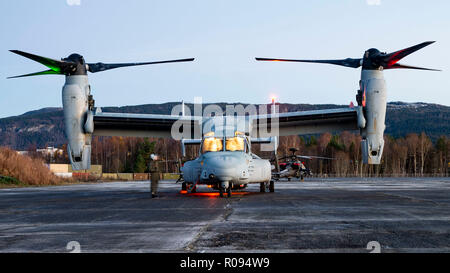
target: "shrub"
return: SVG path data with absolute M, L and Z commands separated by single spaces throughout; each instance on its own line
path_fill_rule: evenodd
M 0 175 L 0 184 L 13 185 L 20 185 L 21 183 L 20 181 L 12 177 L 4 176 Z
M 34 159 L 28 156 L 20 155 L 15 151 L 4 147 L 0 147 L 0 174 L 2 177 L 2 183 L 14 184 L 21 183 L 28 185 L 55 185 L 60 184 L 63 180 L 52 173 L 45 165 L 41 159 Z

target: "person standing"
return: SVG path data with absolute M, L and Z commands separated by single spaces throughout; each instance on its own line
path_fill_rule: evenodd
M 162 167 L 162 162 L 159 157 L 158 155 L 152 154 L 151 155 L 150 165 L 149 167 L 151 184 L 150 187 L 152 199 L 158 197 L 157 193 L 158 191 L 158 186 L 163 166 Z

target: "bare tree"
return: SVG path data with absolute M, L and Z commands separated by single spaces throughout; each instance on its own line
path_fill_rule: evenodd
M 432 143 L 430 139 L 428 138 L 424 132 L 422 132 L 419 138 L 419 145 L 418 149 L 420 160 L 420 175 L 423 176 L 424 172 L 425 159 L 426 159 L 428 153 L 432 147 Z
M 417 176 L 417 152 L 419 144 L 419 138 L 417 134 L 413 133 L 412 134 L 408 134 L 406 138 L 406 142 L 408 149 L 408 153 L 412 158 L 413 162 L 412 167 L 414 175 L 415 176 Z

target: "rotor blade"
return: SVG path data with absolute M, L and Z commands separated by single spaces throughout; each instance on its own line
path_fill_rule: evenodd
M 40 63 L 46 66 L 52 70 L 58 72 L 60 72 L 62 67 L 64 64 L 64 62 L 45 57 L 40 56 L 25 52 L 17 50 L 10 50 L 10 52 L 17 54 L 22 56 Z
M 389 68 L 403 58 L 427 46 L 435 42 L 436 41 L 428 41 L 401 50 L 394 52 L 390 53 L 383 57 L 384 62 L 388 65 L 384 69 Z
M 325 157 L 315 156 L 302 156 L 298 155 L 297 157 L 299 158 L 310 159 L 319 159 L 330 160 L 334 160 L 334 158 Z
M 58 75 L 63 73 L 61 73 L 56 71 L 55 71 L 50 69 L 50 70 L 43 71 L 39 72 L 33 73 L 22 75 L 17 76 L 9 77 L 6 79 L 18 78 L 22 77 L 35 76 L 41 75 L 58 74 Z
M 308 159 L 312 159 L 312 157 L 306 156 L 296 156 L 297 158 Z
M 156 64 L 168 63 L 179 62 L 183 62 L 194 61 L 194 58 L 189 58 L 187 59 L 182 59 L 163 61 L 148 62 L 136 63 L 122 63 L 114 64 L 96 63 L 92 63 L 88 64 L 88 71 L 92 73 L 94 73 L 112 69 L 124 67 L 135 66 L 145 65 Z
M 415 69 L 420 70 L 437 71 L 442 71 L 442 70 L 426 68 L 413 66 L 405 65 L 398 63 L 396 63 L 387 68 L 385 69 Z
M 351 58 L 335 60 L 306 60 L 286 59 L 265 58 L 257 58 L 259 57 L 255 58 L 257 61 L 272 61 L 293 62 L 298 62 L 313 63 L 317 63 L 330 64 L 337 65 L 354 68 L 357 68 L 361 66 L 361 59 L 355 59 Z

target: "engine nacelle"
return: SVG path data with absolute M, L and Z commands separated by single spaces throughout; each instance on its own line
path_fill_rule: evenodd
M 88 77 L 84 75 L 74 75 L 72 76 L 66 76 L 66 82 L 62 90 L 62 97 L 64 116 L 65 133 L 68 140 L 68 154 L 73 170 L 81 170 L 90 169 L 91 161 L 91 143 L 93 128 L 93 115 L 89 103 L 90 87 L 88 81 Z
M 367 70 L 363 69 L 361 75 L 361 89 L 363 92 L 362 104 L 366 122 L 365 127 L 361 129 L 362 140 L 361 145 L 362 151 L 363 163 L 368 164 L 380 164 L 384 146 L 384 139 L 385 121 L 387 101 L 386 96 L 386 86 L 382 70 Z

